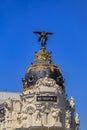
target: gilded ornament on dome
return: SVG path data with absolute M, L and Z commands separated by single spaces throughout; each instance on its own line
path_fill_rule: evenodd
M 37 56 L 36 54 L 36 59 L 40 60 L 41 59 L 41 55 L 39 53 Z
M 30 66 L 27 70 L 27 73 L 29 73 L 29 71 L 34 67 Z
M 23 86 L 22 92 L 24 92 L 30 89 L 30 90 L 33 89 L 33 86 L 28 86 L 30 87 L 26 86 L 24 88 Z
M 51 58 L 52 57 L 48 54 L 37 54 L 36 57 L 37 60 L 50 60 Z
M 38 64 L 37 68 L 35 69 L 38 71 L 40 71 L 42 68 L 42 64 Z
M 50 65 L 50 68 L 53 73 L 54 71 L 54 66 L 52 65 Z

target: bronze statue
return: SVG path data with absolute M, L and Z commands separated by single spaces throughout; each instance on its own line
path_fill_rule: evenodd
M 38 39 L 39 42 L 41 42 L 41 46 L 44 47 L 46 44 L 47 39 L 48 41 L 48 35 L 52 35 L 54 33 L 48 32 L 34 32 L 35 34 L 39 34 L 40 35 Z

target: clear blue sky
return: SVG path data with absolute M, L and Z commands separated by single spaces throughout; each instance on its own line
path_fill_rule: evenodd
M 87 130 L 87 1 L 85 0 L 0 0 L 0 91 L 5 91 L 7 88 L 7 91 L 20 92 L 21 92 L 22 84 L 21 80 L 24 76 L 27 68 L 31 63 L 34 59 L 34 52 L 39 50 L 40 46 L 41 45 L 37 42 L 37 38 L 33 33 L 33 31 L 39 31 L 37 30 L 44 31 L 42 30 L 54 32 L 54 35 L 50 37 L 48 41 L 47 48 L 50 51 L 52 51 L 52 55 L 54 63 L 60 67 L 62 71 L 63 75 L 65 79 L 66 92 L 69 99 L 71 95 L 75 98 L 76 106 L 76 110 L 80 115 L 81 123 L 80 130 Z

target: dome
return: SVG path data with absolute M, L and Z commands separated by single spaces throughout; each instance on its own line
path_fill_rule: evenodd
M 47 77 L 50 78 L 54 79 L 59 86 L 61 86 L 62 89 L 64 89 L 64 82 L 61 71 L 60 70 L 55 64 L 53 64 L 51 57 L 51 53 L 50 53 L 46 50 L 45 46 L 42 46 L 38 53 L 35 55 L 36 57 L 33 64 L 27 69 L 25 76 L 26 77 L 22 79 L 23 85 L 23 91 L 25 91 L 29 89 L 33 89 L 33 88 L 37 81 L 38 80 L 41 78 Z

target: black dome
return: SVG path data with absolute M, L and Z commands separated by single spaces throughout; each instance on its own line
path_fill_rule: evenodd
M 25 76 L 22 81 L 23 81 L 23 91 L 27 90 L 25 89 L 29 89 L 33 88 L 33 87 L 36 83 L 36 82 L 38 79 L 46 77 L 54 79 L 58 85 L 62 87 L 63 90 L 64 86 L 64 82 L 61 71 L 60 70 L 56 65 L 54 65 L 51 59 L 51 54 L 47 51 L 45 47 L 41 47 L 40 51 L 36 54 L 36 58 L 33 64 L 28 68 L 26 73 Z

